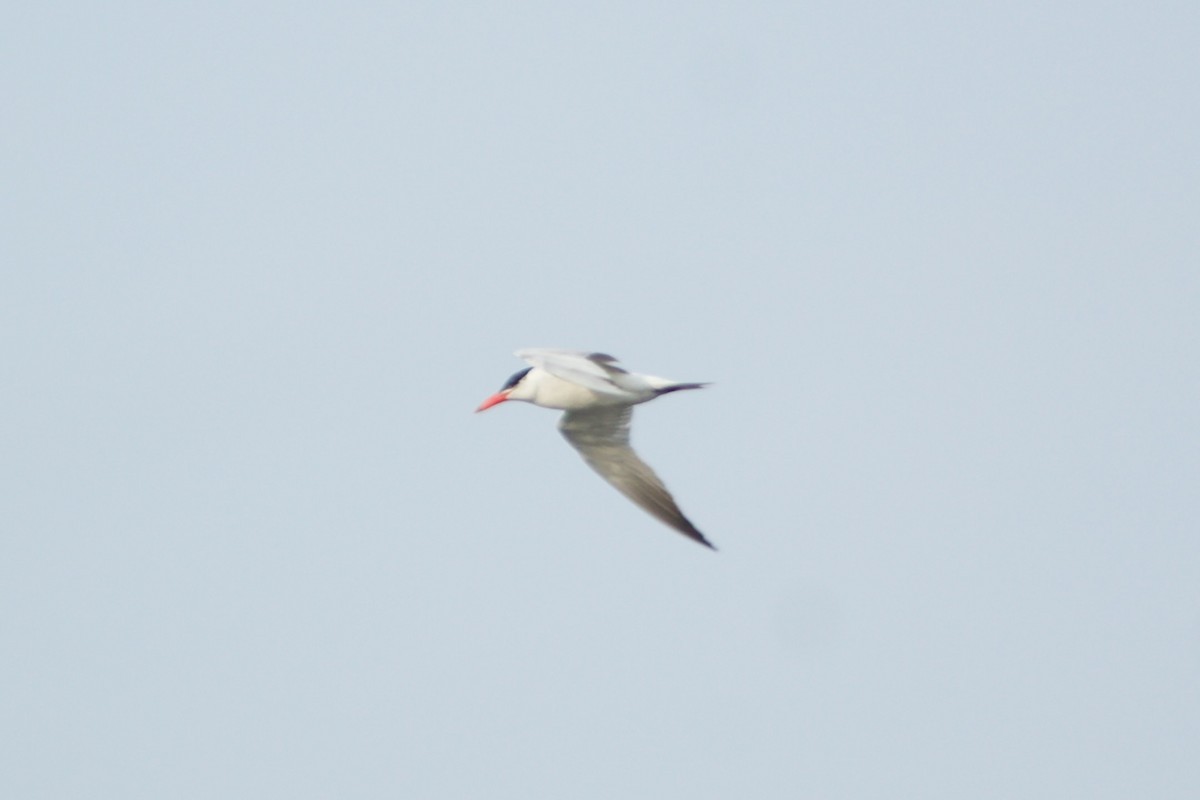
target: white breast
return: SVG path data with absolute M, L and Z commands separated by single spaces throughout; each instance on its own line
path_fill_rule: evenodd
M 528 401 L 543 407 L 565 410 L 581 410 L 601 406 L 628 405 L 636 398 L 624 398 L 615 394 L 596 392 L 570 381 L 561 379 L 539 368 L 534 368 L 509 399 Z

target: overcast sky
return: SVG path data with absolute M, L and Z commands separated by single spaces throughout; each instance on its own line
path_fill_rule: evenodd
M 1196 3 L 866 3 L 204 3 L 21 3 L 0 31 L 3 189 L 0 193 L 0 470 L 0 795 L 14 800 L 252 798 L 1133 798 L 1200 798 L 1200 47 Z M 633 441 L 719 553 L 674 534 L 600 481 L 554 430 L 555 413 L 515 403 L 471 414 L 521 363 L 511 351 L 532 346 L 604 350 L 633 370 L 715 384 L 638 408 Z

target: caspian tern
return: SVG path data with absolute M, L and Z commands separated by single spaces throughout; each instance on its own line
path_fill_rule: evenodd
M 686 383 L 629 372 L 616 365 L 617 359 L 605 354 L 561 349 L 523 349 L 514 354 L 533 365 L 512 375 L 499 391 L 486 399 L 475 412 L 480 412 L 509 400 L 529 402 L 542 407 L 564 410 L 558 429 L 590 466 L 607 481 L 639 506 L 669 526 L 709 548 L 716 549 L 680 510 L 662 482 L 648 465 L 641 461 L 629 444 L 632 407 L 671 392 L 702 388 L 705 383 Z

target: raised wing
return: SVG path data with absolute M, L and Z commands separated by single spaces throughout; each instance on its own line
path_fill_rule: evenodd
M 627 405 L 566 412 L 559 421 L 559 429 L 570 444 L 578 450 L 588 464 L 607 481 L 640 507 L 671 527 L 705 546 L 716 549 L 681 511 L 662 482 L 650 467 L 640 460 L 629 444 L 629 436 L 632 408 Z
M 617 383 L 627 372 L 616 365 L 616 359 L 605 354 L 572 350 L 552 349 L 525 349 L 515 352 L 519 358 L 559 378 L 575 383 L 593 391 L 619 396 L 626 396 L 629 392 Z

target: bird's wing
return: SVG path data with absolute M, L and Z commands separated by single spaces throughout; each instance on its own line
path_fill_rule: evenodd
M 525 349 L 515 352 L 519 358 L 559 378 L 579 385 L 596 392 L 619 396 L 627 396 L 630 392 L 619 385 L 618 380 L 629 373 L 616 365 L 616 359 L 604 354 L 573 350 L 551 349 Z
M 629 444 L 629 435 L 632 412 L 631 406 L 608 406 L 564 413 L 559 423 L 559 429 L 570 444 L 578 450 L 588 464 L 607 481 L 640 507 L 676 530 L 710 548 L 716 549 L 681 511 L 662 482 L 650 467 L 640 460 Z

